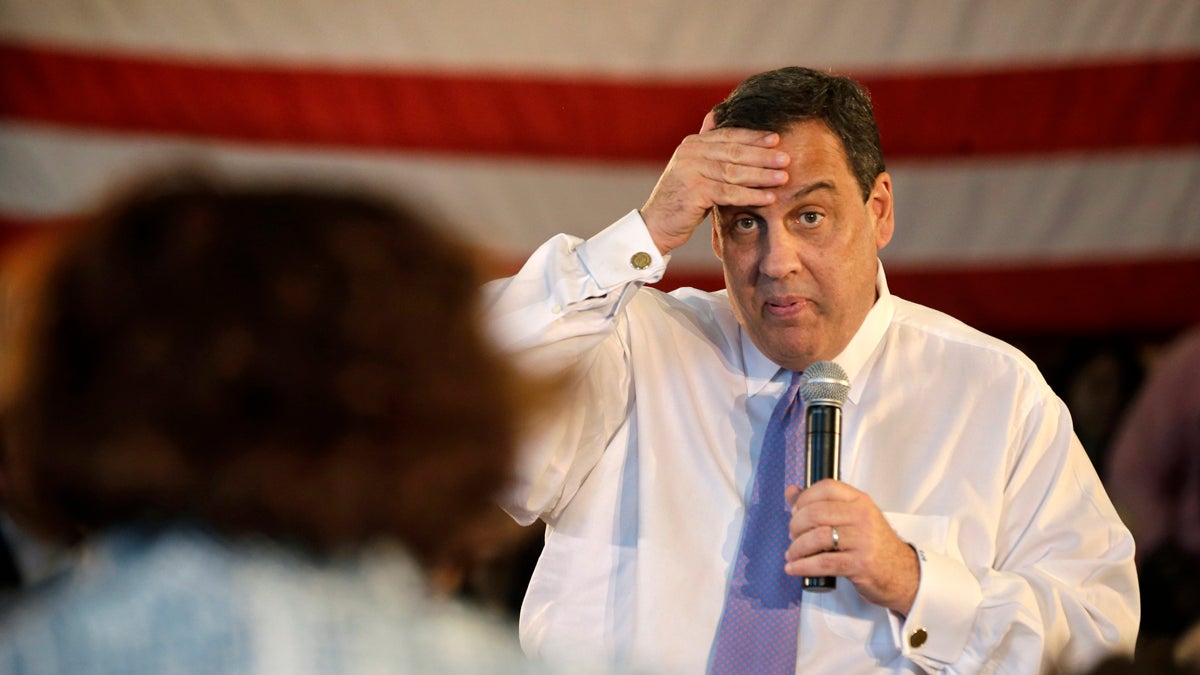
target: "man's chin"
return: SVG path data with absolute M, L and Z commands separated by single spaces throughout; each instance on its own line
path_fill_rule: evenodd
M 798 335 L 791 339 L 786 339 L 786 336 L 777 336 L 764 340 L 757 340 L 756 345 L 762 353 L 772 361 L 791 370 L 801 370 L 819 359 L 813 346 L 805 343 L 800 340 L 802 336 Z

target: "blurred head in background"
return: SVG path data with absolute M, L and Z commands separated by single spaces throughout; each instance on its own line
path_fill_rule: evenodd
M 467 250 L 414 212 L 367 194 L 301 187 L 237 186 L 187 173 L 148 181 L 46 244 L 17 285 L 17 302 L 6 321 L 0 395 L 9 508 L 46 532 L 96 531 L 120 524 L 194 522 L 231 535 L 259 533 L 321 553 L 385 538 L 400 541 L 427 563 L 446 560 L 466 549 L 465 534 L 503 486 L 534 386 L 517 378 L 484 337 L 476 297 L 478 280 Z

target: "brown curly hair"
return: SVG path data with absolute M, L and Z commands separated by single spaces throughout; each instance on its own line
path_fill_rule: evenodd
M 448 555 L 508 478 L 517 437 L 540 387 L 519 378 L 485 338 L 478 301 L 479 278 L 468 249 L 410 210 L 367 193 L 305 187 L 233 186 L 187 173 L 149 181 L 78 226 L 59 235 L 7 331 L 3 406 L 6 465 L 13 507 L 47 527 L 92 530 L 133 522 L 195 521 L 228 533 L 260 533 L 324 552 L 388 537 L 400 540 L 427 562 Z

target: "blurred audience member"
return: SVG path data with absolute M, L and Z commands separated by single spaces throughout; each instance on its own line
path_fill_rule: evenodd
M 1091 339 L 1076 339 L 1063 346 L 1068 352 L 1065 366 L 1068 372 L 1063 389 L 1063 396 L 1072 416 L 1073 426 L 1098 472 L 1103 470 L 1123 410 L 1137 392 L 1141 383 L 1143 366 L 1134 344 L 1125 338 L 1098 337 Z
M 56 542 L 32 535 L 13 521 L 12 517 L 4 511 L 0 500 L 0 600 L 7 594 L 27 585 L 34 584 L 49 576 L 57 573 L 74 561 L 76 550 L 70 537 Z
M 85 536 L 80 564 L 21 592 L 0 614 L 0 671 L 50 673 L 322 672 L 501 672 L 530 670 L 510 627 L 434 593 L 429 572 L 462 563 L 509 470 L 516 437 L 547 386 L 518 379 L 488 343 L 477 316 L 477 278 L 467 253 L 434 225 L 370 195 L 288 187 L 234 187 L 192 175 L 152 180 L 81 225 L 57 236 L 22 281 L 5 333 L 0 394 L 4 417 L 4 457 L 9 507 L 22 525 L 49 534 L 80 530 Z
M 1195 328 L 1170 343 L 1151 369 L 1146 380 L 1123 419 L 1108 458 L 1106 484 L 1113 499 L 1135 537 L 1143 611 L 1138 650 L 1139 662 L 1145 653 L 1156 651 L 1178 652 L 1178 658 L 1191 659 L 1192 665 L 1200 670 L 1200 655 L 1194 643 L 1200 642 L 1200 634 L 1192 633 L 1191 643 L 1181 639 L 1185 633 L 1200 626 L 1200 434 L 1200 327 Z

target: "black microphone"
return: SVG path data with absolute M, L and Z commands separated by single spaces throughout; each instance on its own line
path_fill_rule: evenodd
M 807 367 L 801 375 L 800 393 L 806 404 L 806 488 L 825 478 L 839 479 L 839 462 L 841 439 L 841 408 L 849 393 L 850 385 L 844 369 L 833 361 L 818 361 Z M 802 589 L 818 592 L 827 592 L 836 589 L 836 577 L 802 577 Z

